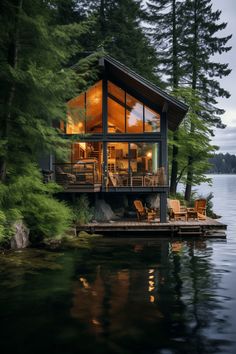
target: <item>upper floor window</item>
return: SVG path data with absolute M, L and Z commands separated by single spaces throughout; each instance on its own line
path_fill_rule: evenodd
M 67 117 L 66 134 L 75 134 L 94 133 L 98 133 L 102 132 L 102 80 L 101 80 L 87 90 L 87 91 L 72 99 L 67 103 L 68 109 Z
M 116 85 L 109 81 L 108 84 L 108 133 L 127 133 L 160 132 L 160 115 L 156 112 L 146 106 L 141 102 L 132 96 Z
M 160 132 L 160 115 L 156 112 L 145 105 L 140 101 L 113 83 L 108 80 L 107 118 L 108 133 L 144 133 Z M 65 132 L 68 134 L 102 133 L 102 79 L 86 91 L 68 102 L 68 117 Z

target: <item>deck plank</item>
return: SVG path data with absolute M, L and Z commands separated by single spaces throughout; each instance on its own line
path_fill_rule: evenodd
M 207 218 L 206 220 L 202 220 L 182 221 L 170 221 L 166 223 L 154 222 L 146 222 L 144 221 L 140 222 L 136 220 L 123 220 L 107 222 L 93 222 L 83 225 L 77 226 L 77 232 L 84 231 L 96 233 L 110 234 L 110 235 L 118 233 L 120 234 L 133 235 L 134 232 L 139 233 L 143 233 L 143 237 L 150 237 L 150 233 L 155 234 L 155 236 L 166 234 L 167 235 L 173 235 L 182 237 L 191 235 L 208 237 L 210 238 L 216 236 L 214 237 L 226 238 L 225 230 L 227 229 L 227 225 L 213 219 Z

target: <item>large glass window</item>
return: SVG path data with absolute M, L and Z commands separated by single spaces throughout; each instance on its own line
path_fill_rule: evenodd
M 116 85 L 108 81 L 108 133 L 127 133 L 160 132 L 160 116 L 158 113 L 151 109 Z
M 85 133 L 85 96 L 86 95 L 82 94 L 81 95 L 69 101 L 67 105 L 68 107 L 67 115 L 66 134 L 81 134 Z
M 86 132 L 89 133 L 101 133 L 102 131 L 102 81 L 99 81 L 86 92 Z
M 160 130 L 160 115 L 156 112 L 145 106 L 144 114 L 145 118 L 145 124 L 144 129 L 145 127 L 145 132 L 159 132 Z
M 68 109 L 67 118 L 66 133 L 69 134 L 99 133 L 102 132 L 102 81 L 99 81 L 86 92 L 72 99 L 67 103 Z
M 108 178 L 108 186 L 114 187 L 131 186 L 154 186 L 158 184 L 158 143 L 121 143 L 115 142 L 113 143 L 108 143 L 107 150 L 108 158 L 107 162 Z
M 133 174 L 144 174 L 142 175 L 149 174 L 153 174 L 157 173 L 158 167 L 158 143 L 131 143 L 130 146 L 130 164 L 131 170 Z
M 108 112 L 108 133 L 125 133 L 125 93 L 122 89 L 110 82 L 108 82 L 108 108 L 107 106 Z
M 114 187 L 123 186 L 127 186 L 129 183 L 129 144 L 127 143 L 121 143 L 115 142 L 117 143 L 108 143 L 107 150 L 108 148 L 108 159 L 107 163 L 108 177 L 108 183 L 109 185 Z
M 136 99 L 130 95 L 126 94 L 126 129 L 127 133 L 142 133 L 143 131 L 143 104 Z
M 109 81 L 108 82 L 108 97 L 107 101 L 108 123 L 108 133 L 145 133 L 160 132 L 160 116 L 158 113 L 151 109 L 116 85 Z M 67 134 L 102 133 L 102 80 L 101 80 L 91 87 L 84 93 L 72 99 L 68 103 L 68 108 L 66 129 L 63 128 L 63 124 L 61 124 L 61 130 L 65 131 Z

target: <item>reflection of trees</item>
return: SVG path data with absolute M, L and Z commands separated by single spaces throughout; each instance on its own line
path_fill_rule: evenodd
M 135 243 L 126 241 L 125 244 L 114 244 L 104 252 L 92 255 L 95 273 L 90 271 L 83 275 L 87 280 L 89 288 L 84 290 L 84 285 L 79 281 L 75 284 L 73 303 L 71 311 L 72 316 L 87 324 L 89 332 L 96 337 L 101 346 L 108 345 L 109 352 L 132 353 L 150 353 L 162 348 L 169 348 L 177 353 L 215 353 L 223 345 L 227 345 L 227 341 L 212 339 L 206 335 L 207 331 L 212 329 L 217 331 L 216 325 L 220 324 L 215 312 L 220 309 L 220 305 L 215 296 L 216 286 L 219 280 L 214 274 L 211 262 L 212 248 L 204 248 L 205 242 L 193 242 L 175 244 L 170 251 L 168 241 L 156 242 L 151 243 L 139 241 Z M 225 319 L 221 319 L 221 328 L 226 325 Z M 78 267 L 78 277 L 80 272 L 80 267 Z M 82 293 L 87 294 L 83 298 Z

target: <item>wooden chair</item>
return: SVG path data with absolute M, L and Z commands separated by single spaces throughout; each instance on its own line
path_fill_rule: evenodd
M 195 199 L 194 205 L 194 209 L 197 213 L 199 221 L 200 220 L 206 220 L 206 206 L 207 202 L 206 199 L 197 199 L 196 201 Z
M 141 201 L 140 200 L 136 200 L 135 199 L 134 204 L 136 211 L 138 220 L 141 221 L 143 219 L 147 219 L 148 221 L 153 220 L 156 216 L 156 212 L 144 207 Z
M 179 200 L 170 200 L 170 210 L 171 208 L 170 215 L 173 219 L 174 218 L 175 221 L 179 219 L 184 218 L 185 221 L 187 221 L 187 209 L 181 207 L 180 202 Z

